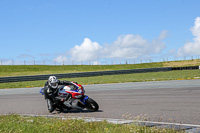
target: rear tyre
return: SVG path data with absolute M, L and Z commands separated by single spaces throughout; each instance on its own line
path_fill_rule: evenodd
M 86 103 L 86 109 L 92 112 L 97 111 L 99 108 L 98 104 L 93 100 L 94 99 L 89 98 L 85 101 Z
M 45 100 L 47 101 L 47 106 L 50 113 L 52 113 L 53 112 L 55 108 L 54 109 L 53 102 L 49 99 Z

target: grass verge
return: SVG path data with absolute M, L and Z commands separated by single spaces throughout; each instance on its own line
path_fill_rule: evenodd
M 101 71 L 117 70 L 134 69 L 147 68 L 166 67 L 177 67 L 192 66 L 196 66 L 200 65 L 200 59 L 196 59 L 196 60 L 175 61 L 160 62 L 152 63 L 150 63 L 132 64 L 110 65 L 57 65 L 59 66 L 51 65 L 0 65 L 0 77 L 18 76 L 33 75 L 56 74 L 63 73 L 73 73 L 82 72 Z
M 145 132 L 152 133 L 156 133 L 160 132 L 165 133 L 173 133 L 178 132 L 173 129 L 156 128 L 156 127 L 151 128 L 143 126 L 129 125 L 112 124 L 107 122 L 108 121 L 96 122 L 86 122 L 83 120 L 70 119 L 64 120 L 52 118 L 38 117 L 27 117 L 16 115 L 1 115 L 0 118 L 0 132 L 4 132 L 27 133 L 27 132 L 32 133 L 40 132 L 43 133 L 55 132 L 84 133 L 127 133 L 134 132 L 141 133 Z
M 175 80 L 196 79 L 198 77 L 200 77 L 200 70 L 183 70 L 181 71 L 176 71 L 160 72 L 140 73 L 130 74 L 112 75 L 99 76 L 89 77 L 73 78 L 63 79 L 59 79 L 62 80 L 75 81 L 82 85 L 91 84 L 96 84 L 111 83 L 115 83 L 134 82 L 153 81 Z M 8 88 L 18 88 L 37 87 L 42 87 L 46 81 L 47 80 L 41 80 L 39 81 L 34 81 L 20 82 L 4 83 L 0 83 L 0 87 L 1 89 Z
M 69 65 L 59 66 L 41 65 L 26 65 L 0 66 L 0 77 L 18 76 L 33 75 L 39 75 L 50 74 L 69 73 L 85 72 L 98 71 L 103 71 L 116 70 L 135 69 L 144 68 L 148 68 L 163 67 L 163 63 L 144 63 L 142 64 L 137 64 L 119 65 Z

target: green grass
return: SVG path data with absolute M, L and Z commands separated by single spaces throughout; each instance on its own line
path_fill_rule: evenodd
M 200 65 L 200 60 L 188 60 L 186 61 L 162 62 L 154 63 L 133 64 L 121 65 L 72 65 L 60 66 L 38 65 L 27 65 L 5 66 L 0 66 L 0 77 L 15 76 L 36 75 L 50 74 L 67 73 L 87 72 L 92 71 L 100 71 L 119 70 L 132 69 L 147 68 L 166 67 L 174 66 L 172 67 L 179 66 L 191 66 Z M 91 77 L 73 78 L 63 79 L 59 79 L 62 80 L 75 81 L 80 83 L 84 85 L 87 84 L 113 83 L 136 82 L 149 81 L 174 80 L 181 79 L 193 79 L 196 77 L 200 77 L 200 71 L 198 70 L 186 70 L 182 71 L 171 71 L 165 72 L 143 73 L 127 74 L 115 75 L 99 76 Z M 46 80 L 42 80 L 40 81 L 16 82 L 8 83 L 0 83 L 0 89 L 5 88 L 14 88 L 35 87 L 42 87 L 44 84 Z
M 41 65 L 23 65 L 5 66 L 0 66 L 0 77 L 16 76 L 35 75 L 53 74 L 66 73 L 72 73 L 83 72 L 100 71 L 119 70 L 131 69 L 146 68 L 162 67 L 164 65 L 161 63 L 145 63 L 143 64 L 138 64 L 120 65 L 69 65 L 59 66 Z
M 200 59 L 198 59 L 196 60 L 177 61 L 161 62 L 151 63 L 133 64 L 113 65 L 57 65 L 59 66 L 53 65 L 55 66 L 51 65 L 0 65 L 0 77 L 18 76 L 33 75 L 55 74 L 64 73 L 73 73 L 82 72 L 101 71 L 117 70 L 134 69 L 147 68 L 166 67 L 175 67 L 192 66 L 196 66 L 200 65 Z
M 175 133 L 174 129 L 164 129 L 162 128 L 158 129 L 154 127 L 152 128 L 147 127 L 143 126 L 129 125 L 111 124 L 106 121 L 98 122 L 86 122 L 83 120 L 70 119 L 64 120 L 52 118 L 38 117 L 28 117 L 16 115 L 1 115 L 0 118 L 0 132 L 5 133 L 11 132 L 14 133 L 51 133 L 49 132 L 56 133 L 64 132 L 69 133 L 128 133 L 133 132 L 142 133 L 146 132 L 151 133 L 156 133 L 160 132 L 165 133 Z
M 161 62 L 151 63 L 133 64 L 113 65 L 57 65 L 59 66 L 53 65 L 55 66 L 51 65 L 1 65 L 0 68 L 0 77 L 16 76 L 35 75 L 53 74 L 66 73 L 88 72 L 95 71 L 100 71 L 119 70 L 132 69 L 147 68 L 166 67 L 174 67 L 193 66 L 197 65 L 196 66 L 200 65 L 200 59 L 196 60 L 177 61 Z
M 152 81 L 174 80 L 191 79 L 195 79 L 196 77 L 200 77 L 200 70 L 184 70 L 180 71 L 173 71 L 163 72 L 145 73 L 126 74 L 116 75 L 109 75 L 101 76 L 87 77 L 77 78 L 59 79 L 62 80 L 75 81 L 82 85 L 91 84 L 113 83 L 135 82 Z M 33 81 L 21 82 L 5 83 L 1 83 L 0 86 L 1 90 L 3 88 L 15 88 L 34 87 L 42 87 L 46 81 L 47 80 L 42 80 L 40 81 Z

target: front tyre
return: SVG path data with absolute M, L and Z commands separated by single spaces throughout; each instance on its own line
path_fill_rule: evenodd
M 92 112 L 97 111 L 99 108 L 98 104 L 93 100 L 94 99 L 89 98 L 85 101 L 86 103 L 86 109 Z

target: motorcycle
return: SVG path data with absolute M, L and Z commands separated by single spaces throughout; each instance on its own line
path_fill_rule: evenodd
M 60 101 L 58 105 L 55 105 L 58 107 L 63 110 L 68 109 L 66 110 L 75 109 L 80 110 L 87 109 L 89 111 L 93 112 L 98 111 L 99 107 L 99 105 L 91 98 L 86 95 L 85 94 L 85 90 L 83 86 L 79 84 L 76 84 L 77 87 L 67 86 L 63 86 L 59 87 L 58 91 L 57 93 L 59 97 L 64 99 L 69 94 L 67 93 L 71 94 L 71 96 L 68 100 Z M 50 110 L 52 103 L 53 103 L 51 99 L 47 99 L 47 106 L 49 110 Z M 40 91 L 41 94 L 44 95 L 44 89 L 43 87 Z

